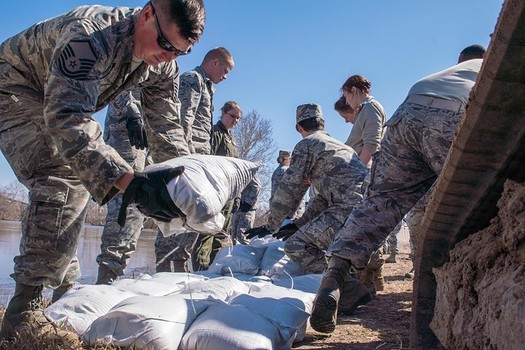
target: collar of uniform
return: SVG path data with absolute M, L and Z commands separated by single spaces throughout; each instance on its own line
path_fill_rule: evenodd
M 359 108 L 362 108 L 363 105 L 371 102 L 374 98 L 372 95 L 370 95 L 366 97 L 364 101 L 360 104 Z
M 120 59 L 120 63 L 131 64 L 133 58 L 134 40 L 134 36 L 136 25 L 141 9 L 137 7 L 130 17 L 124 19 L 116 23 L 112 29 L 113 33 L 117 36 L 118 40 L 118 51 L 121 51 Z
M 200 74 L 201 74 L 204 79 L 205 83 L 207 84 L 212 83 L 211 81 L 204 70 L 201 66 L 196 66 L 194 70 Z
M 227 129 L 222 121 L 223 120 L 219 120 L 216 124 L 216 127 L 221 130 L 226 132 L 230 133 L 230 130 Z

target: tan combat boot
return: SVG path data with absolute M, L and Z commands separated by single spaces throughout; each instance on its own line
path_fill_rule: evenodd
M 374 281 L 374 271 L 367 267 L 365 267 L 365 268 L 356 272 L 356 276 L 360 281 L 363 285 L 364 284 L 371 294 L 374 296 L 376 295 L 376 289 Z
M 383 291 L 384 289 L 384 282 L 385 284 L 384 278 L 382 272 L 383 271 L 382 267 L 376 270 L 373 270 L 373 283 L 376 290 L 377 291 Z
M 66 341 L 78 341 L 79 337 L 74 333 L 63 330 L 54 325 L 45 315 L 42 297 L 42 286 L 32 286 L 16 283 L 15 292 L 9 303 L 5 312 L 0 331 L 0 338 L 8 340 L 12 339 L 19 335 L 27 334 L 33 336 L 56 336 Z
M 365 285 L 351 274 L 347 274 L 347 276 L 344 281 L 344 284 L 339 303 L 338 312 L 342 315 L 352 315 L 359 306 L 364 305 L 371 301 L 373 298 L 373 296 Z
M 385 263 L 396 263 L 397 261 L 397 254 L 395 253 L 390 254 L 385 260 Z
M 310 323 L 313 329 L 322 333 L 332 333 L 335 329 L 337 319 L 338 305 L 345 278 L 349 274 L 350 262 L 336 256 L 332 256 L 329 261 L 327 269 L 317 292 L 310 320 Z

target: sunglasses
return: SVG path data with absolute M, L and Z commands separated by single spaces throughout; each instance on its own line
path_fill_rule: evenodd
M 191 51 L 191 46 L 187 51 L 183 51 L 178 49 L 170 43 L 164 35 L 161 29 L 160 24 L 156 15 L 156 12 L 154 7 L 152 3 L 148 2 L 149 5 L 151 6 L 155 20 L 156 25 L 158 34 L 157 39 L 157 43 L 162 49 L 167 51 L 172 52 L 177 56 L 181 56 L 189 54 Z
M 229 113 L 227 113 L 229 116 L 236 120 L 240 120 L 242 118 L 241 116 L 237 116 L 233 114 Z

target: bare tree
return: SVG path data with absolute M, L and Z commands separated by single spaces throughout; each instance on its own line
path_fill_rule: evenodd
M 19 221 L 21 220 L 27 206 L 28 198 L 28 191 L 21 183 L 17 182 L 13 182 L 4 186 L 0 186 L 0 220 Z
M 268 119 L 263 118 L 256 110 L 252 110 L 244 115 L 239 124 L 235 127 L 233 132 L 238 145 L 239 154 L 239 158 L 262 164 L 262 168 L 258 171 L 258 176 L 261 182 L 262 188 L 261 194 L 259 198 L 259 206 L 263 212 L 268 206 L 268 202 L 270 194 L 272 169 L 270 167 L 271 162 L 276 150 L 276 146 L 273 139 L 273 131 L 271 123 Z

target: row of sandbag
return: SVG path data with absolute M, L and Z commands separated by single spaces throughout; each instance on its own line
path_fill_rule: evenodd
M 209 271 L 198 274 L 174 273 L 159 273 L 152 276 L 145 275 L 138 279 L 123 279 L 115 281 L 111 286 L 101 285 L 85 285 L 76 287 L 46 310 L 46 314 L 53 320 L 77 332 L 87 344 L 93 346 L 97 341 L 139 349 L 289 349 L 293 342 L 303 339 L 314 296 L 320 281 L 320 275 L 293 276 L 297 271 L 282 251 L 282 244 L 274 243 L 257 247 L 239 246 L 221 250 Z

